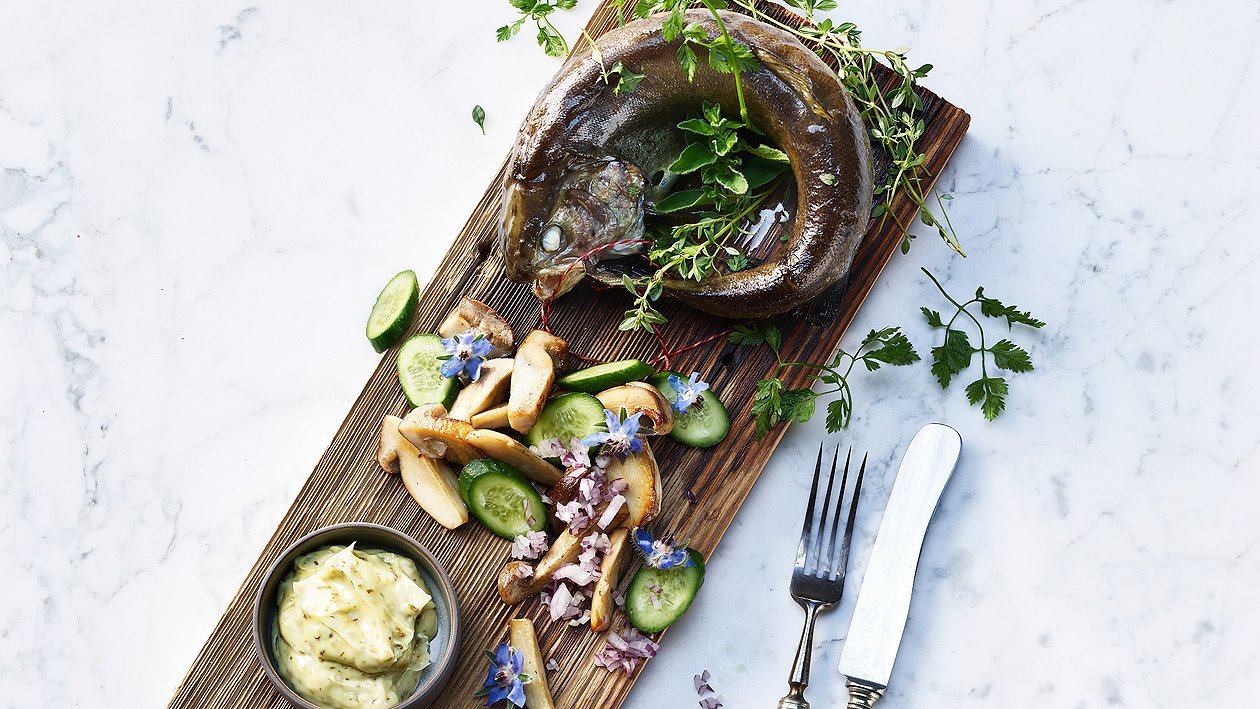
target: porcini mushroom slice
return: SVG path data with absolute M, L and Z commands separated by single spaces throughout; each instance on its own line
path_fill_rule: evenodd
M 531 479 L 546 485 L 554 485 L 562 476 L 562 471 L 536 454 L 527 447 L 509 436 L 492 430 L 474 429 L 465 437 L 464 441 L 483 453 L 477 457 L 490 457 L 512 466 Z
M 471 421 L 472 417 L 506 400 L 514 363 L 512 358 L 486 360 L 481 366 L 478 379 L 470 383 L 461 390 L 447 415 L 452 418 Z
M 510 426 L 519 433 L 527 433 L 536 422 L 551 391 L 555 379 L 556 361 L 567 353 L 567 342 L 545 331 L 533 330 L 525 339 L 517 350 L 508 401 L 508 414 Z
M 438 404 L 426 404 L 414 409 L 403 418 L 399 426 L 399 432 L 426 457 L 435 458 L 445 457 L 453 462 L 461 465 L 485 456 L 466 439 L 474 430 L 469 422 L 447 417 L 445 408 Z
M 509 561 L 500 573 L 497 580 L 497 587 L 500 597 L 506 604 L 513 605 L 540 591 L 544 584 L 536 584 L 534 580 L 534 570 L 530 564 L 521 560 Z
M 386 415 L 383 419 L 378 441 L 377 460 L 382 469 L 387 473 L 394 474 L 399 473 L 400 467 L 399 462 L 398 449 L 401 443 L 411 446 L 399 433 L 398 427 L 402 419 L 396 416 Z
M 452 530 L 467 522 L 469 518 L 467 506 L 459 496 L 457 476 L 444 460 L 421 456 L 416 448 L 403 439 L 406 448 L 399 449 L 400 476 L 408 492 L 425 511 L 444 527 Z
M 594 588 L 591 603 L 590 628 L 596 632 L 605 630 L 610 626 L 614 607 L 613 595 L 618 583 L 624 559 L 630 530 L 622 528 L 608 534 L 610 545 L 609 550 L 605 553 L 601 562 L 601 575 Z
M 515 344 L 515 338 L 511 326 L 501 315 L 484 303 L 465 296 L 460 301 L 439 326 L 438 331 L 443 338 L 453 337 L 469 330 L 481 333 L 494 347 L 490 353 L 490 357 L 500 357 L 511 353 Z
M 555 703 L 548 686 L 546 675 L 546 664 L 543 659 L 532 620 L 525 618 L 514 618 L 509 621 L 509 645 L 520 652 L 523 658 L 523 673 L 533 679 L 524 685 L 526 704 L 530 709 L 555 709 Z
M 623 418 L 639 413 L 643 414 L 639 420 L 639 432 L 644 435 L 665 435 L 671 432 L 674 424 L 673 410 L 669 402 L 663 394 L 652 385 L 641 382 L 632 382 L 599 392 L 596 396 L 607 410 L 617 413 Z
M 559 534 L 548 550 L 534 567 L 523 561 L 510 561 L 501 572 L 497 583 L 499 594 L 506 604 L 515 604 L 540 591 L 549 583 L 554 575 L 562 566 L 575 562 L 582 551 L 580 539 L 566 529 Z
M 508 410 L 508 405 L 505 403 L 483 412 L 473 415 L 470 420 L 471 424 L 477 429 L 499 429 L 509 427 Z
M 659 508 L 661 497 L 661 483 L 658 465 L 647 441 L 645 438 L 641 452 L 629 454 L 623 458 L 615 456 L 606 468 L 607 480 L 611 483 L 616 480 L 625 480 L 626 487 L 623 493 L 629 513 L 625 523 L 630 528 L 641 526 L 653 517 Z

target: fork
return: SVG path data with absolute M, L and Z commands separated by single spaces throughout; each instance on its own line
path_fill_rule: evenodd
M 790 595 L 805 612 L 805 623 L 789 681 L 790 692 L 779 701 L 777 709 L 809 709 L 809 704 L 804 697 L 804 691 L 808 684 L 814 627 L 818 612 L 834 607 L 840 600 L 843 592 L 851 540 L 866 462 L 865 454 L 856 477 L 848 507 L 848 514 L 838 551 L 836 545 L 852 453 L 851 447 L 847 455 L 828 535 L 827 524 L 833 497 L 833 486 L 838 458 L 838 447 L 834 454 L 820 513 L 815 515 L 823 460 L 823 447 L 821 443 L 790 586 Z

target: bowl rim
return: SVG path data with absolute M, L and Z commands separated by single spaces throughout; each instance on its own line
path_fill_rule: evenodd
M 295 560 L 290 558 L 297 549 L 317 537 L 336 532 L 370 529 L 396 539 L 409 553 L 403 554 L 414 562 L 424 565 L 441 587 L 440 593 L 446 597 L 449 610 L 451 631 L 439 661 L 426 680 L 422 681 L 408 697 L 392 709 L 410 709 L 422 706 L 419 702 L 432 700 L 425 694 L 446 684 L 457 660 L 458 639 L 460 631 L 460 619 L 454 586 L 445 569 L 425 546 L 411 536 L 395 528 L 372 522 L 343 522 L 318 528 L 305 534 L 284 548 L 260 578 L 253 605 L 253 639 L 259 662 L 274 688 L 292 703 L 304 709 L 326 709 L 298 695 L 280 675 L 269 647 L 264 628 L 263 596 L 272 578 L 282 571 L 281 566 L 287 560 L 290 565 Z

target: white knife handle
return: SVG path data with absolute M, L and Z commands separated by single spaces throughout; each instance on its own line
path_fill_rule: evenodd
M 883 696 L 884 688 L 878 688 L 868 684 L 849 679 L 846 686 L 849 694 L 848 709 L 872 709 L 877 701 Z

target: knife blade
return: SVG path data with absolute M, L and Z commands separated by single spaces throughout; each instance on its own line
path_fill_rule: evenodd
M 850 707 L 856 709 L 872 707 L 887 686 L 908 616 L 915 575 L 928 526 L 943 491 L 956 465 L 961 449 L 961 437 L 954 429 L 944 424 L 934 423 L 925 426 L 914 436 L 903 458 L 871 552 L 839 663 L 839 670 L 849 679 Z

